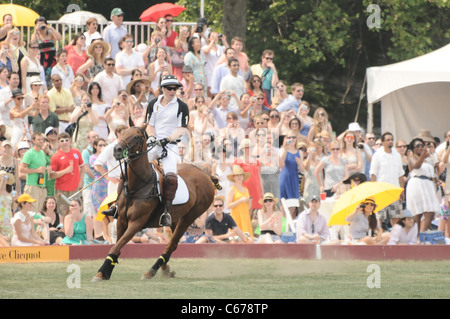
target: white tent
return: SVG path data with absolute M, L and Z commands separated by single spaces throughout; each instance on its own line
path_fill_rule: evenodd
M 439 49 L 419 57 L 397 63 L 384 66 L 367 68 L 366 72 L 367 80 L 367 97 L 369 105 L 368 130 L 373 126 L 371 122 L 373 117 L 371 113 L 374 103 L 381 101 L 381 132 L 389 131 L 393 133 L 395 139 L 404 139 L 407 143 L 418 134 L 421 129 L 429 129 L 433 135 L 439 137 L 442 141 L 445 131 L 450 130 L 450 44 Z

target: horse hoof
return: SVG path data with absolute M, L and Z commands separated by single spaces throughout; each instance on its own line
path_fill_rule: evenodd
M 170 269 L 171 268 L 164 270 L 162 274 L 164 276 L 162 277 L 170 278 L 174 278 L 176 273 L 173 270 L 171 273 Z
M 100 271 L 99 273 L 94 276 L 91 281 L 92 282 L 100 282 L 106 280 L 106 277 L 105 279 Z
M 143 274 L 141 278 L 141 280 L 152 279 L 154 277 L 154 273 L 151 272 L 147 272 Z

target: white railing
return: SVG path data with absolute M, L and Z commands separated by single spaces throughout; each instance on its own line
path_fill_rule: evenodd
M 136 45 L 140 43 L 148 43 L 152 31 L 157 23 L 153 22 L 125 21 L 122 23 L 127 29 L 128 33 L 133 34 L 134 38 L 134 42 Z M 64 23 L 60 23 L 56 20 L 50 20 L 46 22 L 60 32 L 62 36 L 62 40 L 56 43 L 56 49 L 63 47 L 71 42 L 74 35 L 86 31 L 86 26 L 81 26 L 71 25 Z M 197 22 L 173 22 L 173 30 L 178 31 L 181 26 L 195 26 Z M 21 27 L 22 34 L 26 34 L 26 43 L 28 44 L 34 29 L 33 27 Z M 99 29 L 98 31 L 101 35 L 103 30 L 107 25 L 99 25 Z

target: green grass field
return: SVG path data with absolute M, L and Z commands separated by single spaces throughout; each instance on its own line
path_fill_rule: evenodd
M 446 299 L 450 297 L 450 261 L 349 261 L 274 259 L 180 259 L 175 258 L 170 261 L 171 270 L 176 271 L 176 278 L 163 278 L 160 271 L 152 280 L 140 280 L 141 275 L 154 263 L 154 259 L 120 259 L 109 281 L 94 283 L 89 282 L 103 261 L 76 261 L 65 263 L 5 264 L 0 264 L 0 299 L 93 299 L 97 298 L 132 299 L 148 298 L 153 299 L 306 299 L 376 299 L 419 298 Z

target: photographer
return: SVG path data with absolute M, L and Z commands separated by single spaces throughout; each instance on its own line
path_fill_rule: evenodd
M 35 28 L 30 40 L 30 43 L 36 41 L 39 43 L 39 48 L 41 53 L 40 62 L 44 69 L 46 77 L 46 82 L 50 84 L 50 78 L 51 70 L 56 63 L 55 54 L 56 56 L 55 42 L 59 41 L 63 38 L 60 33 L 52 27 L 47 25 L 47 21 L 45 17 L 40 17 L 35 20 Z
M 371 197 L 366 199 L 359 205 L 357 207 L 354 212 L 346 217 L 346 221 L 350 223 L 350 227 L 349 232 L 352 238 L 352 243 L 359 243 L 371 245 L 376 244 L 386 244 L 389 239 L 389 236 L 383 236 L 383 231 L 376 215 L 374 212 L 376 205 L 374 198 Z
M 72 138 L 74 142 L 74 147 L 81 151 L 85 149 L 89 145 L 88 138 L 88 133 L 94 129 L 92 128 L 99 123 L 99 117 L 97 112 L 92 109 L 92 105 L 91 100 L 88 94 L 84 94 L 81 99 L 81 105 L 76 107 L 72 113 L 70 117 L 70 123 L 76 123 L 76 127 L 73 133 Z

